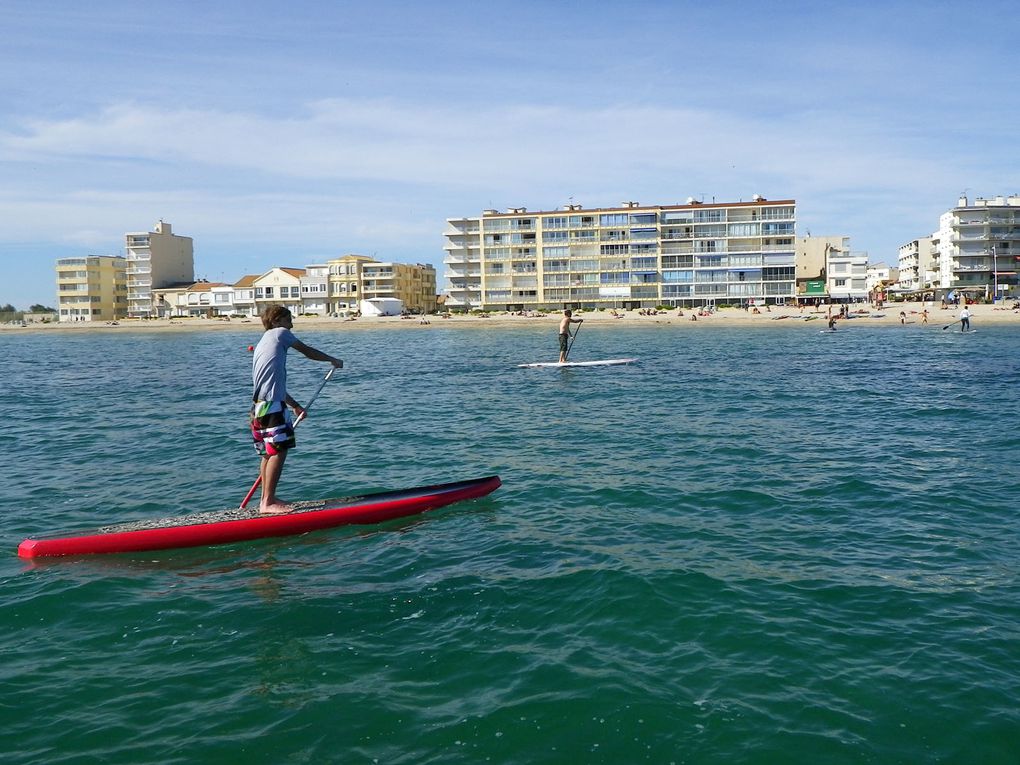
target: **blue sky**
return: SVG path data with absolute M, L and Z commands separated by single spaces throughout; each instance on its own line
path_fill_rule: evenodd
M 445 218 L 478 214 L 485 208 L 553 209 L 571 201 L 590 207 L 614 207 L 625 200 L 664 205 L 696 198 L 737 201 L 755 194 L 798 201 L 798 234 L 845 235 L 874 262 L 894 263 L 898 245 L 936 230 L 939 216 L 965 191 L 972 197 L 1020 193 L 1016 39 L 1020 21 L 1013 2 L 864 2 L 839 6 L 813 2 L 311 2 L 193 2 L 0 0 L 0 303 L 55 305 L 54 260 L 64 256 L 122 254 L 124 232 L 148 230 L 161 218 L 195 241 L 196 276 L 225 282 L 278 265 L 299 267 L 353 251 L 386 260 L 433 263 L 441 276 Z

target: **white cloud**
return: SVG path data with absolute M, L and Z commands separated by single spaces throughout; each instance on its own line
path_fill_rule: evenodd
M 94 115 L 65 120 L 25 123 L 19 132 L 0 133 L 0 156 L 10 161 L 126 160 L 189 166 L 216 185 L 215 172 L 244 171 L 295 180 L 368 181 L 528 191 L 568 179 L 570 184 L 587 185 L 594 180 L 625 188 L 632 176 L 690 178 L 703 185 L 724 175 L 772 178 L 816 190 L 836 183 L 853 186 L 928 171 L 925 163 L 913 159 L 894 135 L 860 126 L 852 133 L 827 115 L 806 113 L 779 119 L 760 119 L 704 110 L 624 105 L 587 109 L 518 105 L 503 109 L 430 106 L 384 101 L 327 100 L 314 103 L 301 115 L 284 118 L 249 113 L 163 108 L 153 105 L 116 104 Z M 159 168 L 148 170 L 158 180 Z

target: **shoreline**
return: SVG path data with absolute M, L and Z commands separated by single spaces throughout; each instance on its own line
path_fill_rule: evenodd
M 828 308 L 771 306 L 757 314 L 737 308 L 721 309 L 708 315 L 698 313 L 696 309 L 684 309 L 681 314 L 676 309 L 645 315 L 637 310 L 575 311 L 574 315 L 587 323 L 627 326 L 658 325 L 687 326 L 694 330 L 710 326 L 739 327 L 771 327 L 807 324 L 814 328 L 826 328 Z M 427 324 L 422 324 L 419 317 L 360 317 L 354 320 L 328 317 L 295 317 L 296 332 L 302 329 L 331 329 L 343 331 L 382 327 L 426 330 L 444 326 L 501 328 L 545 324 L 554 325 L 560 319 L 561 313 L 519 315 L 506 312 L 491 312 L 486 315 L 454 314 L 448 317 L 429 315 Z M 6 324 L 0 325 L 1 332 L 110 332 L 125 331 L 169 332 L 249 328 L 260 334 L 262 330 L 259 318 L 242 319 L 177 318 L 173 319 L 124 319 L 117 322 L 32 323 L 25 326 Z M 838 319 L 837 327 L 853 326 L 926 327 L 938 328 L 958 322 L 959 307 L 943 309 L 918 303 L 895 303 L 880 310 L 869 307 L 853 308 L 851 319 Z M 985 325 L 1020 325 L 1020 310 L 982 304 L 969 306 L 973 329 Z M 928 324 L 923 324 L 922 311 L 928 310 Z M 905 312 L 905 322 L 901 323 L 900 311 Z

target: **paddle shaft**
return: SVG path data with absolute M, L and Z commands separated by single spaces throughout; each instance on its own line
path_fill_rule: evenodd
M 579 322 L 578 326 L 572 336 L 564 357 L 565 362 L 569 358 L 569 354 L 571 350 L 576 337 L 579 332 L 581 327 Z
M 958 320 L 946 325 L 942 327 L 942 330 L 946 330 L 951 326 L 962 321 L 962 319 L 958 319 Z
M 308 411 L 327 383 L 331 378 L 337 367 L 331 367 L 315 392 L 308 401 L 302 412 L 295 420 L 292 427 L 296 428 L 299 423 L 303 420 Z M 238 509 L 244 509 L 254 494 L 262 483 L 262 476 L 260 471 L 260 474 L 240 504 Z

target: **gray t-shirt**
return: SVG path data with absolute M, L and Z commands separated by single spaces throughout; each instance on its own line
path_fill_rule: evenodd
M 287 396 L 286 363 L 287 350 L 298 340 L 290 329 L 278 327 L 266 331 L 255 348 L 253 359 L 253 394 L 255 400 L 266 401 L 285 401 Z

